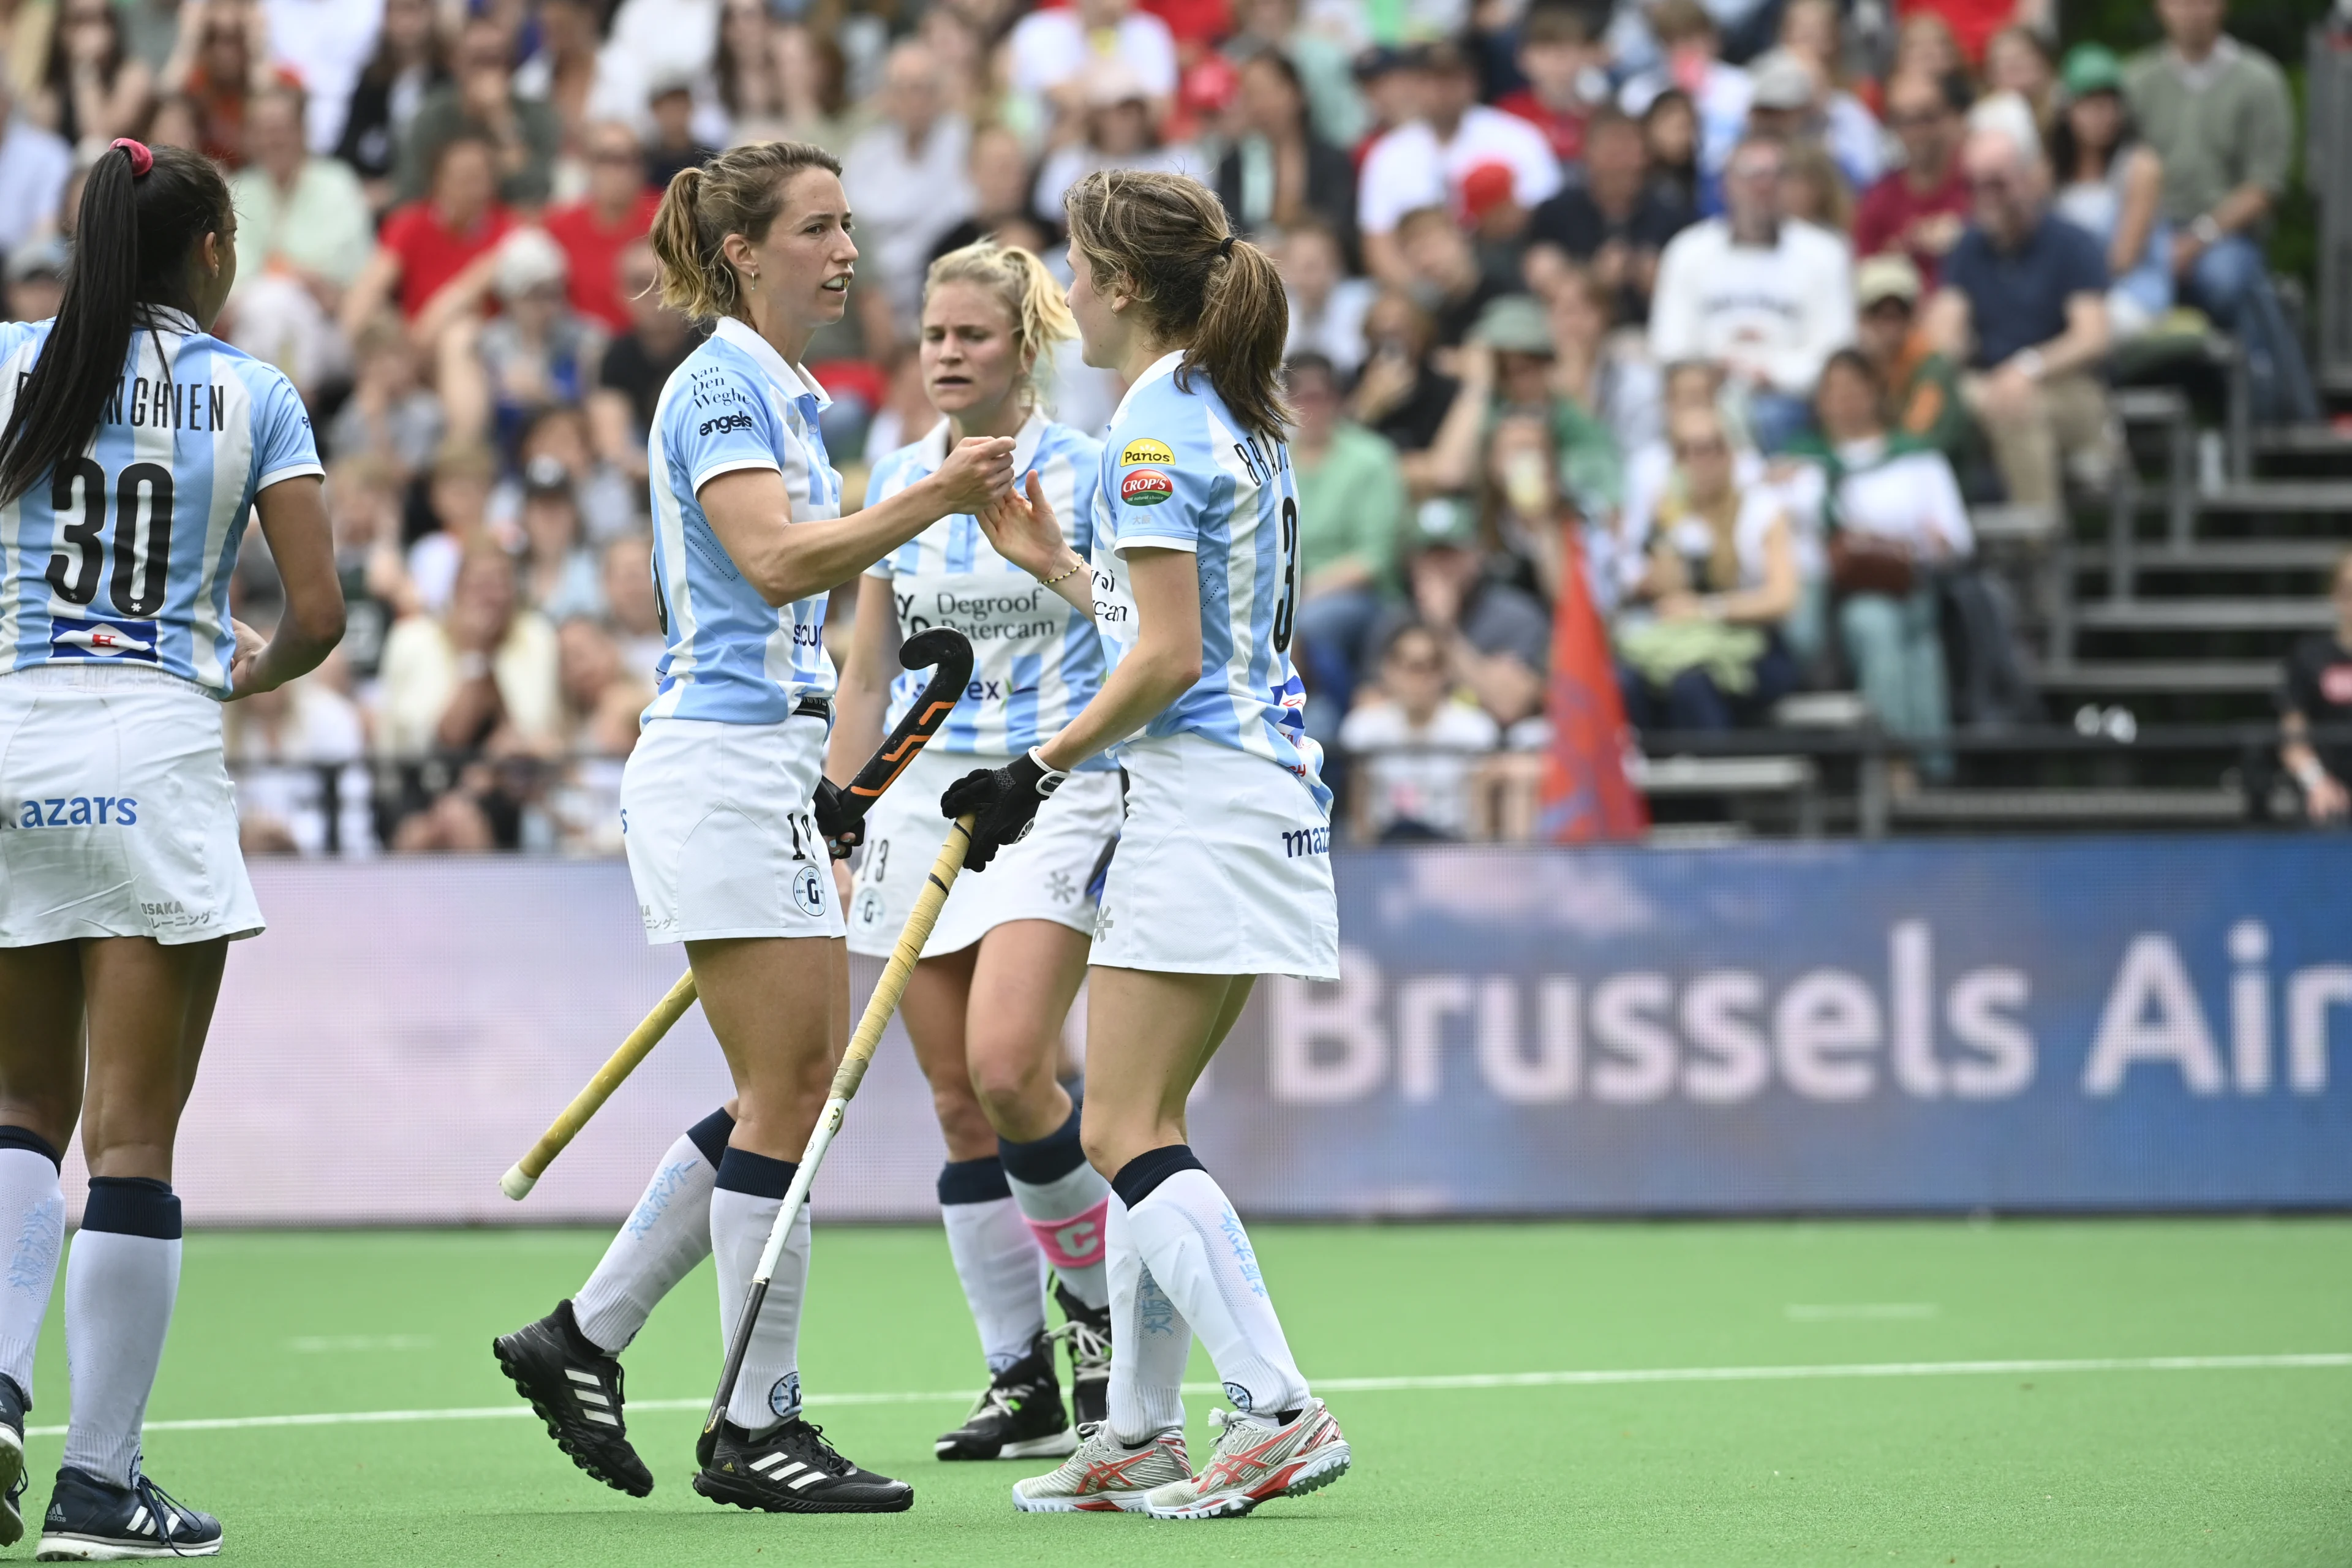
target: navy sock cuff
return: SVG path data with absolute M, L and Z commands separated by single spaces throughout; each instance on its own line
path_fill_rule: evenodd
M 1080 1110 L 1074 1102 L 1069 1117 L 1061 1127 L 1045 1138 L 1024 1143 L 999 1138 L 999 1153 L 1006 1174 L 1030 1184 L 1041 1186 L 1057 1181 L 1087 1163 L 1080 1139 Z
M 717 1188 L 770 1200 L 782 1199 L 796 1170 L 797 1164 L 729 1146 L 718 1165 Z
M 1011 1198 L 1004 1163 L 996 1155 L 944 1163 L 938 1178 L 937 1195 L 941 1205 L 972 1205 Z
M 714 1170 L 722 1163 L 736 1120 L 722 1107 L 692 1126 L 686 1134 Z
M 180 1239 L 183 1234 L 181 1203 L 168 1183 L 150 1178 L 119 1178 L 95 1177 L 91 1179 L 80 1228 L 85 1231 L 110 1232 L 165 1240 Z
M 1137 1207 L 1164 1181 L 1183 1171 L 1206 1169 L 1186 1144 L 1176 1144 L 1148 1151 L 1128 1163 L 1111 1179 L 1111 1185 L 1121 1201 L 1130 1211 Z
M 39 1135 L 27 1129 L 13 1125 L 0 1125 L 0 1149 L 20 1149 L 41 1155 L 55 1166 L 61 1167 L 61 1152 Z

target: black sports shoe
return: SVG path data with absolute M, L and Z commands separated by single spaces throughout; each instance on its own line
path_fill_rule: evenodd
M 994 1376 L 960 1427 L 937 1438 L 934 1453 L 943 1461 L 1066 1456 L 1076 1451 L 1078 1440 L 1064 1407 L 1049 1337 L 1040 1332 L 1028 1355 Z
M 772 1512 L 857 1513 L 904 1511 L 911 1506 L 914 1492 L 908 1484 L 864 1470 L 834 1449 L 815 1425 L 795 1417 L 754 1435 L 730 1422 L 722 1422 L 710 1460 L 693 1479 L 694 1489 L 717 1502 Z
M 589 1341 L 578 1328 L 568 1299 L 546 1317 L 492 1342 L 499 1365 L 539 1415 L 560 1449 L 588 1475 L 632 1496 L 645 1497 L 653 1489 L 653 1476 L 627 1440 L 624 1415 L 623 1371 L 617 1360 Z
M 30 1404 L 13 1379 L 0 1374 L 0 1546 L 14 1545 L 24 1533 L 21 1503 L 28 1480 L 25 1466 L 24 1436 L 25 1415 Z
M 221 1550 L 224 1531 L 217 1518 L 179 1505 L 151 1479 L 140 1474 L 129 1487 L 116 1487 L 76 1468 L 59 1468 L 36 1555 L 36 1561 L 98 1561 L 216 1555 Z
M 1099 1309 L 1088 1309 L 1057 1277 L 1054 1291 L 1067 1321 L 1051 1335 L 1067 1342 L 1072 1366 L 1072 1401 L 1079 1427 L 1106 1421 L 1111 1352 L 1111 1319 L 1108 1304 Z

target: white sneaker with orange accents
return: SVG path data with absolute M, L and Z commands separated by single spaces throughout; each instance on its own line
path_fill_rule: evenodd
M 1144 1511 L 1155 1519 L 1192 1520 L 1244 1516 L 1267 1499 L 1305 1495 L 1338 1480 L 1351 1465 L 1351 1449 L 1322 1401 L 1315 1399 L 1288 1423 L 1277 1426 L 1239 1413 L 1212 1411 L 1212 1422 L 1223 1427 L 1213 1459 L 1200 1475 L 1156 1488 L 1145 1500 Z
M 1018 1481 L 1012 1490 L 1016 1510 L 1030 1512 L 1084 1511 L 1142 1511 L 1146 1494 L 1171 1482 L 1182 1483 L 1190 1478 L 1190 1468 L 1181 1431 L 1163 1432 L 1140 1447 L 1129 1448 L 1116 1440 L 1106 1423 L 1080 1426 L 1080 1447 L 1052 1473 Z

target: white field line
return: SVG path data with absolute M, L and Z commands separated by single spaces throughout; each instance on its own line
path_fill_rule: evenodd
M 1784 1308 L 1785 1316 L 1794 1321 L 1889 1321 L 1929 1319 L 1939 1315 L 1940 1306 L 1933 1302 L 1864 1302 L 1860 1303 L 1789 1303 Z
M 1759 1382 L 2134 1372 L 2314 1370 L 2352 1368 L 2352 1352 L 2273 1354 L 1975 1361 L 1587 1370 L 1503 1373 L 1315 1379 L 1316 1390 L 1332 1393 L 1413 1392 L 1670 1384 Z M 526 1405 L 508 1404 L 494 1406 L 311 1414 L 148 1421 L 147 1432 L 209 1431 L 532 1417 Z M 968 1403 L 969 1390 L 936 1392 L 810 1394 L 805 1401 L 811 1407 Z M 707 1398 L 633 1400 L 630 1408 L 639 1411 L 705 1411 Z M 27 1427 L 26 1436 L 58 1436 L 66 1433 L 65 1426 Z M 1223 1392 L 1220 1384 L 1187 1384 L 1185 1393 L 1208 1394 Z

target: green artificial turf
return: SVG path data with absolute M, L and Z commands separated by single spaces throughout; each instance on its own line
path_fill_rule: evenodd
M 2035 1564 L 2352 1563 L 2352 1365 L 2219 1370 L 2125 1370 L 1331 1392 L 1358 1462 L 1339 1486 L 1232 1524 L 1015 1515 L 1006 1489 L 1040 1464 L 940 1465 L 929 1443 L 963 1413 L 958 1397 L 812 1408 L 852 1458 L 915 1483 L 912 1512 L 863 1520 L 766 1517 L 715 1508 L 688 1489 L 696 1410 L 632 1410 L 631 1430 L 659 1481 L 651 1500 L 630 1500 L 582 1478 L 527 1418 L 150 1432 L 148 1469 L 183 1500 L 224 1516 L 229 1561 L 255 1564 L 617 1564 L 1343 1562 Z M 1692 1369 L 2352 1352 L 2352 1222 L 2218 1221 L 1257 1227 L 1255 1239 L 1300 1362 L 1312 1378 L 1346 1379 L 1608 1369 Z M 490 1336 L 544 1311 L 593 1265 L 604 1238 L 587 1232 L 208 1234 L 189 1238 L 180 1306 L 152 1414 L 155 1420 L 503 1406 L 512 1398 L 486 1351 Z M 936 1230 L 821 1230 L 801 1365 L 812 1395 L 952 1393 L 979 1382 L 977 1347 Z M 625 1359 L 633 1401 L 706 1399 L 717 1361 L 715 1293 L 706 1265 L 657 1315 Z M 53 1310 L 40 1363 L 35 1427 L 62 1420 L 68 1399 L 60 1319 Z M 28 1512 L 43 1506 L 60 1439 L 36 1436 Z M 1192 1444 L 1206 1452 L 1208 1396 L 1192 1397 Z

